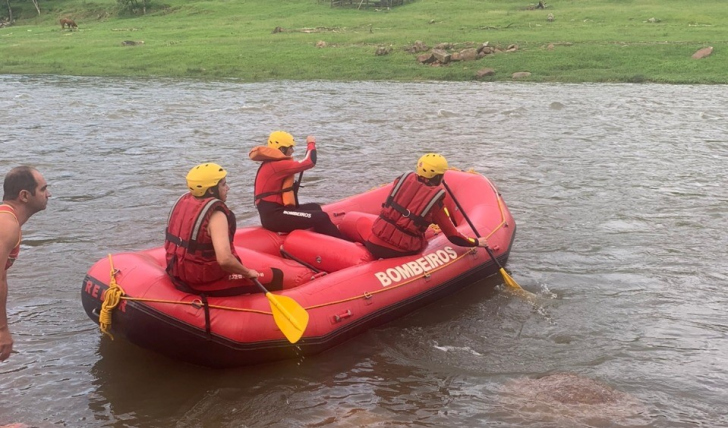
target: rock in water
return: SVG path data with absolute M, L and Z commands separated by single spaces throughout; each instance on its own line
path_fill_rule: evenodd
M 637 398 L 627 393 L 616 390 L 605 384 L 589 378 L 570 373 L 556 373 L 536 379 L 516 379 L 503 386 L 500 401 L 508 410 L 527 421 L 549 421 L 560 426 L 575 426 L 611 424 L 622 424 L 649 423 L 647 409 Z

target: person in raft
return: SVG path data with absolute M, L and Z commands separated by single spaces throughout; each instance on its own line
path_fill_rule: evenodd
M 258 288 L 251 279 L 256 278 L 270 291 L 280 290 L 282 286 L 282 271 L 274 268 L 266 268 L 259 271 L 244 266 L 236 252 L 233 242 L 236 229 L 236 219 L 234 214 L 225 203 L 229 188 L 226 181 L 227 171 L 216 163 L 204 163 L 192 168 L 186 176 L 189 191 L 179 198 L 170 212 L 164 245 L 166 253 L 167 271 L 176 287 L 182 291 L 216 297 L 229 296 L 257 292 Z
M 256 175 L 254 188 L 256 205 L 261 219 L 261 224 L 265 229 L 276 232 L 287 233 L 297 229 L 313 228 L 316 232 L 343 239 L 343 235 L 318 203 L 298 204 L 298 190 L 300 183 L 295 182 L 295 174 L 314 168 L 317 158 L 315 138 L 311 136 L 307 137 L 307 153 L 301 161 L 294 160 L 292 156 L 296 142 L 291 134 L 283 131 L 275 131 L 270 134 L 267 146 L 256 146 L 249 153 L 250 159 L 261 163 Z
M 446 191 L 441 185 L 444 174 L 448 168 L 446 158 L 440 154 L 428 153 L 419 158 L 416 168 L 416 173 L 407 173 L 395 179 L 392 191 L 384 203 L 378 218 L 373 223 L 370 234 L 365 243 L 366 248 L 377 258 L 389 258 L 419 254 L 427 244 L 425 232 L 432 223 L 436 224 L 453 244 L 464 247 L 487 246 L 486 237 L 476 238 L 467 237 L 459 233 L 449 216 L 444 204 Z

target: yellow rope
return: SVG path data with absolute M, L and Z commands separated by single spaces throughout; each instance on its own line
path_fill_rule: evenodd
M 202 304 L 200 300 L 188 301 L 182 301 L 159 299 L 145 298 L 137 297 L 121 296 L 122 301 L 123 300 L 153 303 L 161 303 L 185 305 L 202 307 Z M 214 309 L 220 309 L 239 312 L 245 312 L 261 314 L 272 315 L 272 311 L 265 311 L 250 309 L 217 305 L 208 305 L 209 308 Z
M 407 285 L 446 267 L 458 261 L 464 257 L 475 252 L 476 248 L 474 247 L 452 260 L 431 270 L 427 274 L 417 275 L 406 281 L 374 291 L 367 291 L 362 294 L 343 299 L 305 307 L 306 310 L 321 308 L 364 298 L 367 299 L 376 294 L 388 292 Z M 200 305 L 199 301 L 193 301 L 189 302 L 144 298 L 138 298 L 126 296 L 119 297 L 124 300 L 143 302 L 189 305 L 194 306 Z M 273 312 L 217 305 L 208 305 L 212 309 L 217 309 L 238 312 L 246 312 L 267 315 L 272 315 Z
M 115 277 L 116 272 L 113 266 L 113 262 L 111 254 L 108 255 L 110 267 L 110 278 L 109 287 L 106 292 L 99 317 L 99 323 L 100 329 L 103 334 L 108 335 L 113 341 L 114 338 L 110 331 L 111 330 L 112 316 L 112 312 L 118 305 L 124 292 L 117 283 Z
M 450 261 L 433 269 L 426 274 L 418 275 L 408 280 L 392 286 L 373 291 L 367 291 L 360 295 L 356 295 L 352 297 L 303 308 L 307 310 L 334 305 L 363 298 L 368 298 L 373 295 L 393 290 L 411 283 L 421 278 L 429 275 L 433 272 L 443 269 L 475 251 L 475 248 L 471 248 L 470 250 Z M 198 306 L 202 304 L 197 300 L 185 302 L 159 299 L 142 298 L 138 298 L 120 295 L 120 299 L 132 301 L 158 303 L 176 304 Z M 232 311 L 254 313 L 268 315 L 272 315 L 272 312 L 241 308 L 218 305 L 209 305 L 210 308 Z M 111 285 L 107 292 L 108 294 L 111 289 Z

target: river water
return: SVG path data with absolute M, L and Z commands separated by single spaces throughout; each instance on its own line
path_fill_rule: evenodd
M 17 422 L 40 427 L 171 427 L 508 426 L 641 426 L 658 427 L 725 426 L 728 397 L 728 264 L 725 260 L 728 192 L 728 87 L 601 84 L 570 85 L 489 83 L 281 82 L 252 84 L 166 80 L 135 80 L 39 76 L 0 76 L 0 173 L 20 164 L 33 164 L 47 177 L 53 196 L 46 209 L 26 223 L 20 259 L 9 272 L 9 317 L 16 352 L 0 366 L 0 425 Z M 257 223 L 251 197 L 255 168 L 246 153 L 277 128 L 290 131 L 301 143 L 308 134 L 317 136 L 320 163 L 304 176 L 303 201 L 329 202 L 382 184 L 411 169 L 422 152 L 442 152 L 454 167 L 482 172 L 498 186 L 519 227 L 508 267 L 514 280 L 539 297 L 534 304 L 506 292 L 499 276 L 483 279 L 465 290 L 317 356 L 236 370 L 212 370 L 175 362 L 122 341 L 103 339 L 80 305 L 80 288 L 85 271 L 105 254 L 161 246 L 167 211 L 184 189 L 184 174 L 203 160 L 221 163 L 229 170 L 230 204 L 242 225 Z M 597 404 L 550 399 L 569 391 L 583 398 L 591 381 L 614 393 Z M 544 382 L 553 374 L 571 374 L 561 384 Z

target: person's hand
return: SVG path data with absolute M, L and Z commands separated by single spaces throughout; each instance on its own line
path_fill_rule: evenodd
M 485 237 L 481 237 L 479 238 L 478 239 L 478 247 L 487 247 L 488 245 L 487 241 Z
M 5 327 L 0 328 L 0 361 L 5 361 L 10 356 L 13 346 L 13 341 L 12 336 L 9 330 L 8 326 L 3 326 Z
M 306 140 L 307 146 L 307 150 L 314 150 L 316 141 L 314 136 L 308 136 Z
M 250 279 L 254 279 L 259 277 L 260 275 L 260 273 L 253 269 L 248 269 L 246 276 L 246 278 Z

